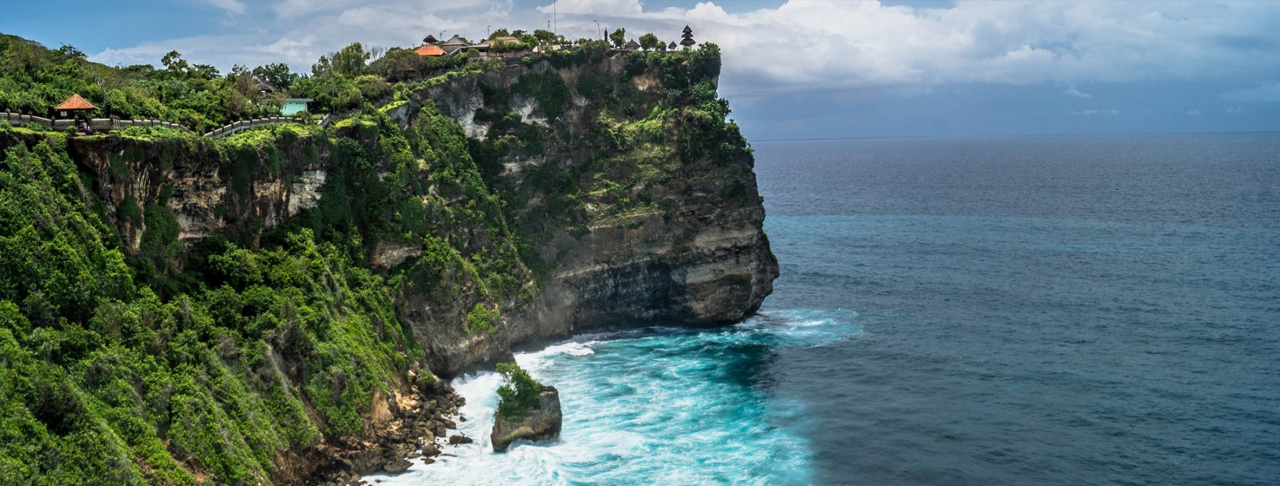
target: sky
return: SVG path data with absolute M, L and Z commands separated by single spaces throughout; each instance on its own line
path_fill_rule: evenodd
M 156 64 L 165 53 L 176 49 L 191 63 L 213 64 L 223 70 L 286 61 L 296 72 L 308 72 L 315 60 L 348 44 L 413 47 L 428 34 L 461 34 L 474 40 L 499 27 L 530 30 L 550 27 L 569 38 L 598 37 L 600 29 L 626 28 L 629 39 L 651 31 L 666 41 L 679 40 L 680 29 L 689 24 L 696 40 L 719 44 L 724 58 L 720 89 L 748 140 L 900 137 L 956 137 L 1193 132 L 1280 131 L 1280 1 L 1208 2 L 1099 1 L 979 2 L 939 0 L 711 0 L 499 0 L 0 0 L 0 30 L 56 47 L 68 43 L 89 54 L 91 60 L 111 65 Z

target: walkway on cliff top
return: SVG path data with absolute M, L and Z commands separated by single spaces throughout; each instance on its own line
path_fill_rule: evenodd
M 126 120 L 110 118 L 97 118 L 89 120 L 89 127 L 95 131 L 113 131 L 131 127 L 163 127 L 190 132 L 194 131 L 178 123 L 150 119 Z M 271 124 L 294 123 L 310 123 L 295 117 L 276 116 L 235 121 L 201 135 L 213 139 L 219 139 L 252 128 Z M 53 119 L 4 111 L 0 111 L 0 119 L 7 121 L 11 126 L 24 126 L 32 124 L 38 124 L 60 130 L 76 126 L 76 119 Z M 354 116 L 364 110 L 363 106 L 335 114 L 330 113 L 315 123 L 322 127 L 326 127 L 335 122 Z M 426 78 L 418 82 L 447 78 L 458 73 L 467 73 L 467 66 L 448 70 L 430 78 Z M 499 59 L 509 66 L 523 62 L 524 53 L 506 53 L 520 56 L 506 55 Z M 393 95 L 388 95 L 371 103 L 375 108 L 384 109 L 395 101 Z M 634 51 L 630 49 L 609 49 L 607 55 L 612 56 Z

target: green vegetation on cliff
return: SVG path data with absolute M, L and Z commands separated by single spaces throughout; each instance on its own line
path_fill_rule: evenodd
M 49 117 L 52 108 L 72 94 L 80 94 L 103 110 L 101 114 L 137 119 L 159 119 L 178 123 L 196 130 L 212 128 L 237 119 L 279 114 L 279 99 L 264 104 L 259 98 L 259 87 L 253 83 L 250 70 L 239 67 L 224 77 L 213 66 L 189 63 L 174 51 L 162 59 L 164 70 L 147 65 L 112 67 L 87 61 L 85 54 L 72 46 L 51 50 L 37 43 L 14 36 L 0 34 L 0 110 L 15 111 Z
M 201 287 L 163 301 L 147 286 L 136 286 L 104 222 L 82 202 L 90 196 L 77 178 L 75 167 L 54 141 L 41 141 L 30 151 L 21 143 L 7 150 L 0 180 L 0 298 L 0 406 L 0 484 L 195 484 L 202 474 L 228 485 L 268 481 L 277 453 L 314 444 L 321 434 L 353 434 L 362 428 L 361 415 L 374 393 L 381 392 L 406 370 L 412 344 L 401 332 L 382 278 L 358 266 L 331 243 L 318 243 L 307 229 L 288 235 L 283 245 L 251 251 L 225 242 L 207 254 Z
M 269 484 L 297 478 L 280 476 L 283 463 L 318 445 L 353 444 L 369 438 L 378 401 L 434 378 L 429 370 L 455 370 L 467 364 L 447 361 L 459 342 L 508 357 L 512 326 L 552 276 L 566 251 L 550 243 L 584 237 L 598 226 L 636 228 L 652 217 L 672 218 L 676 203 L 652 193 L 698 161 L 720 163 L 748 151 L 715 88 L 720 56 L 714 45 L 682 52 L 612 54 L 594 43 L 586 48 L 533 55 L 511 67 L 500 61 L 473 63 L 447 74 L 391 85 L 377 73 L 393 61 L 367 65 L 355 50 L 322 61 L 313 77 L 297 78 L 275 68 L 253 71 L 278 83 L 328 92 L 330 108 L 362 106 L 351 117 L 326 129 L 300 122 L 253 128 L 215 141 L 179 130 L 137 127 L 91 137 L 0 126 L 0 479 L 4 485 L 137 484 Z M 201 127 L 242 115 L 236 98 L 244 70 L 224 78 L 170 55 L 165 71 L 97 66 L 72 49 L 49 51 L 12 36 L 0 38 L 0 106 L 46 111 L 68 88 L 109 101 L 113 113 L 159 117 Z M 469 138 L 453 112 L 420 95 L 494 73 L 519 73 L 494 86 L 474 81 L 486 104 L 473 115 L 487 136 Z M 514 418 L 536 402 L 541 386 L 515 365 L 499 365 L 508 378 L 499 415 Z M 413 65 L 426 70 L 459 67 L 462 57 Z M 395 92 L 395 102 L 378 108 L 363 101 Z M 621 63 L 621 76 L 603 64 Z M 426 320 L 446 327 L 413 326 Z
M 358 436 L 368 425 L 366 417 L 374 397 L 400 387 L 410 367 L 420 367 L 425 353 L 397 317 L 393 302 L 398 292 L 419 292 L 443 302 L 458 299 L 477 301 L 461 325 L 471 332 L 492 334 L 500 322 L 498 311 L 486 302 L 518 291 L 526 277 L 498 204 L 469 157 L 460 128 L 431 108 L 424 108 L 410 129 L 402 131 L 382 113 L 369 111 L 350 130 L 328 133 L 309 125 L 263 127 L 220 140 L 216 147 L 230 175 L 228 202 L 250 206 L 253 181 L 281 174 L 287 166 L 319 163 L 317 151 L 329 153 L 320 205 L 264 233 L 262 220 L 228 221 L 236 230 L 183 251 L 168 191 L 148 204 L 129 196 L 120 202 L 119 221 L 147 226 L 136 255 L 120 247 L 112 222 L 93 206 L 102 203 L 67 154 L 65 137 L 24 135 L 0 126 L 0 146 L 9 146 L 0 165 L 0 360 L 5 364 L 0 379 L 0 484 L 196 484 L 202 476 L 223 485 L 269 482 L 277 454 L 317 444 L 322 437 Z M 380 241 L 423 246 L 424 255 L 383 276 L 363 267 Z M 178 146 L 182 138 L 133 133 L 133 142 Z M 121 177 L 131 171 L 123 156 L 117 163 Z

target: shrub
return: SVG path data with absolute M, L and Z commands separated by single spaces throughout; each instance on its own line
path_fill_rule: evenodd
M 513 420 L 523 418 L 529 411 L 537 406 L 540 393 L 543 385 L 531 377 L 515 363 L 499 363 L 496 367 L 497 371 L 504 376 L 506 383 L 499 387 L 497 391 L 500 398 L 496 415 L 505 420 Z
M 466 329 L 472 333 L 478 334 L 483 332 L 492 335 L 496 333 L 496 325 L 500 320 L 500 313 L 498 310 L 489 308 L 480 303 L 476 303 L 467 314 Z
M 355 82 L 363 98 L 368 101 L 372 101 L 391 93 L 391 87 L 388 82 L 381 77 L 374 75 L 366 75 L 355 78 Z

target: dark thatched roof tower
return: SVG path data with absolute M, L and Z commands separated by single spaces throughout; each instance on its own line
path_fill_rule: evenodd
M 687 24 L 684 29 L 681 38 L 680 45 L 687 47 L 693 46 L 696 42 L 693 38 L 692 34 L 692 30 Z
M 430 35 L 426 36 L 423 40 L 423 43 L 428 45 L 437 43 L 438 41 L 434 36 L 429 34 Z

